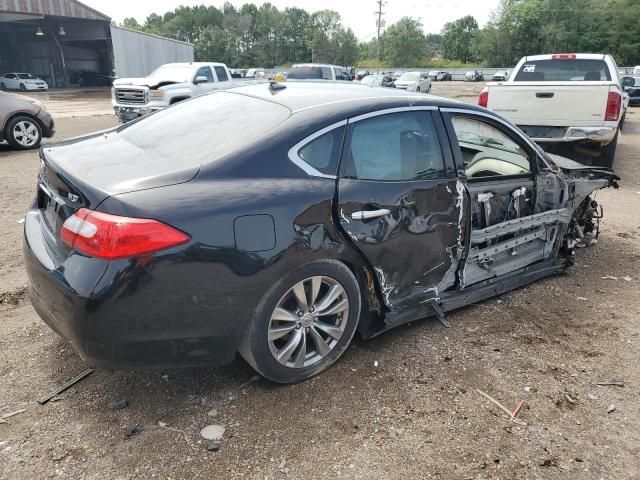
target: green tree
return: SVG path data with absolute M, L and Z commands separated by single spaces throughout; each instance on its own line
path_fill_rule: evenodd
M 395 66 L 402 67 L 409 67 L 418 65 L 424 60 L 426 52 L 426 42 L 421 23 L 418 19 L 414 19 L 409 17 L 403 17 L 396 23 L 388 27 L 380 39 L 381 56 L 384 61 Z
M 452 22 L 446 23 L 442 31 L 442 36 L 443 54 L 445 59 L 456 60 L 465 63 L 469 63 L 476 60 L 474 53 L 474 39 L 479 30 L 478 24 L 473 16 L 466 16 Z

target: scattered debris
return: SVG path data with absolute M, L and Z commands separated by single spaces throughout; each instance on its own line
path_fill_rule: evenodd
M 285 474 L 285 475 L 289 473 L 289 469 L 287 466 L 287 462 L 286 458 L 283 458 L 277 468 L 279 472 Z
M 166 381 L 170 380 L 169 379 L 169 375 L 162 375 L 162 378 Z
M 22 413 L 26 412 L 26 409 L 20 409 L 15 411 L 7 413 L 2 415 L 2 419 L 6 419 Z
M 512 411 L 511 411 L 504 406 L 495 399 L 486 393 L 479 389 L 476 389 L 476 391 L 500 408 L 509 415 L 509 418 L 513 417 L 512 416 Z M 520 425 L 526 425 L 526 423 L 514 417 L 513 422 Z
M 597 396 L 592 394 L 588 394 L 588 398 L 591 400 L 597 400 L 600 398 Z
M 164 429 L 182 434 L 185 441 L 191 449 L 191 445 L 188 438 L 187 433 L 182 430 L 170 427 L 169 427 L 167 423 L 162 421 L 158 421 L 158 426 Z
M 532 391 L 531 387 L 527 386 L 524 387 L 525 392 L 530 393 Z
M 59 395 L 94 372 L 94 369 L 88 369 L 77 376 L 65 384 L 55 391 L 48 395 L 36 401 L 41 405 L 43 405 L 50 401 L 53 398 Z
M 221 425 L 210 425 L 203 428 L 200 433 L 203 438 L 207 440 L 217 441 L 221 440 L 223 436 L 225 431 L 225 427 Z
M 612 413 L 616 411 L 616 406 L 614 404 L 610 404 L 607 409 L 607 413 Z
M 623 382 L 618 382 L 612 381 L 610 382 L 596 382 L 595 385 L 600 386 L 610 386 L 621 387 L 621 388 L 625 386 L 625 383 Z
M 605 279 L 618 280 L 618 277 L 609 275 L 605 275 L 607 276 L 602 276 L 601 279 Z
M 514 410 L 511 414 L 510 418 L 510 422 L 511 422 L 515 421 L 518 414 L 525 402 L 525 400 L 524 399 L 519 402 Z
M 140 430 L 138 426 L 130 426 L 129 428 L 128 426 L 125 432 L 125 436 L 126 438 L 130 438 L 139 433 L 140 433 Z
M 5 448 L 5 451 L 12 454 L 16 452 L 18 449 L 18 445 L 16 444 L 12 444 Z
M 576 299 L 579 301 L 586 301 L 589 299 L 585 297 L 577 297 Z
M 622 279 L 628 282 L 632 281 L 633 279 L 632 277 L 626 276 L 624 277 L 622 277 Z
M 128 400 L 123 400 L 112 403 L 111 408 L 112 412 L 113 411 L 124 409 L 127 408 L 129 404 Z
M 401 427 L 397 427 L 399 428 L 393 428 L 393 434 L 396 436 L 400 436 L 405 433 L 405 429 Z
M 216 441 L 213 441 L 208 445 L 207 450 L 211 452 L 218 452 L 221 446 L 220 442 Z
M 208 412 L 208 416 L 212 417 L 216 417 L 218 414 L 218 413 L 217 409 L 213 409 Z
M 251 377 L 248 381 L 240 385 L 239 388 L 240 389 L 246 388 L 247 386 L 260 380 L 262 378 L 258 375 L 254 375 L 256 376 Z
M 377 359 L 376 362 L 375 360 L 373 365 L 375 365 L 373 366 L 377 368 L 379 365 L 379 363 Z
M 564 396 L 568 402 L 575 405 L 577 402 L 576 400 L 572 398 L 569 394 L 565 393 Z
M 55 462 L 58 462 L 62 460 L 68 456 L 68 452 L 64 451 L 66 452 L 60 452 L 52 456 L 52 460 Z
M 21 224 L 25 223 L 25 218 L 20 219 L 16 220 L 17 223 Z

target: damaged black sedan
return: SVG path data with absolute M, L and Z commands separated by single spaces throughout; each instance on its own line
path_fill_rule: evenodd
M 188 101 L 113 130 L 42 148 L 37 197 L 26 218 L 24 247 L 32 302 L 39 315 L 92 365 L 113 368 L 221 365 L 239 354 L 266 378 L 283 383 L 303 380 L 331 366 L 346 349 L 356 331 L 367 339 L 398 325 L 433 315 L 446 322 L 445 313 L 567 269 L 574 249 L 596 236 L 601 211 L 591 193 L 616 183 L 617 177 L 611 170 L 580 165 L 560 157 L 548 156 L 508 121 L 482 108 L 434 97 L 350 84 L 291 82 L 285 85 L 252 85 L 219 92 Z

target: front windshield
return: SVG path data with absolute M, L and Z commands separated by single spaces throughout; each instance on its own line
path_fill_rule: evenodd
M 419 73 L 417 72 L 408 72 L 403 74 L 400 78 L 400 80 L 405 81 L 415 81 L 419 79 Z
M 38 78 L 28 73 L 19 73 L 17 75 L 19 79 L 32 79 L 34 80 Z
M 165 81 L 181 83 L 190 81 L 190 77 L 194 66 L 188 65 L 164 65 L 152 72 L 148 77 L 161 81 Z

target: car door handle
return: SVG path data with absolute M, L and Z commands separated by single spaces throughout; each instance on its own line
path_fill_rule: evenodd
M 537 98 L 553 98 L 555 94 L 553 93 L 555 92 L 537 92 L 536 95 Z
M 351 218 L 354 220 L 365 220 L 385 216 L 391 214 L 390 210 L 386 209 L 378 209 L 380 210 L 364 211 L 359 211 L 351 213 Z

